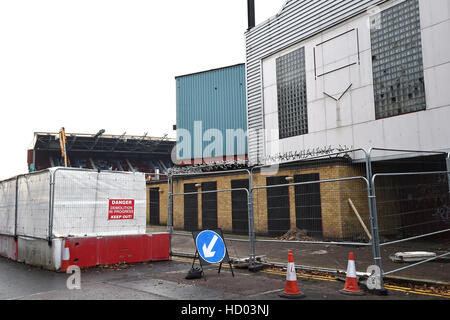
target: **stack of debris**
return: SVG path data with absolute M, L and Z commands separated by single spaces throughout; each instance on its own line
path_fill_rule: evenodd
M 299 228 L 293 228 L 283 235 L 275 239 L 278 239 L 276 240 L 293 241 L 314 241 L 315 239 L 309 236 L 308 237 L 307 231 L 298 229 Z
M 230 258 L 231 261 L 230 261 L 235 268 L 248 268 L 249 266 L 249 259 L 248 257 L 246 258 Z M 266 256 L 264 255 L 262 256 L 256 256 L 255 258 L 255 262 L 259 264 L 262 263 L 266 263 L 266 259 L 265 261 Z

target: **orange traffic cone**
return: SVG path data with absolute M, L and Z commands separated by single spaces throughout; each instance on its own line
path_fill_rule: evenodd
M 287 275 L 286 286 L 284 291 L 280 296 L 280 297 L 292 299 L 296 299 L 301 298 L 306 296 L 299 290 L 298 286 L 296 273 L 295 268 L 294 259 L 293 254 L 291 249 L 289 252 L 289 255 L 287 269 Z
M 62 256 L 62 261 L 60 271 L 66 271 L 70 265 L 70 255 L 69 242 L 66 238 L 64 241 L 65 245 L 63 249 Z
M 355 261 L 353 252 L 352 251 L 349 255 L 348 266 L 346 275 L 346 279 L 345 286 L 343 290 L 340 290 L 341 293 L 351 295 L 362 295 L 362 291 L 361 293 L 358 286 L 358 281 L 356 273 Z

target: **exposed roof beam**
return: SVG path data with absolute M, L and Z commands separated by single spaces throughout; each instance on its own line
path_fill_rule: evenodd
M 94 150 L 93 149 L 97 144 L 100 138 L 103 134 L 104 132 L 105 134 L 105 130 L 104 129 L 100 129 L 98 133 L 94 135 L 95 140 L 93 144 L 90 148 L 90 150 Z
M 120 137 L 116 139 L 116 141 L 114 145 L 111 149 L 110 151 L 114 151 L 115 149 L 123 138 L 125 137 L 126 133 L 125 131 Z

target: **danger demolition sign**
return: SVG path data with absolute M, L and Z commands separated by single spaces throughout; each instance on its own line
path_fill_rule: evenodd
M 130 220 L 134 219 L 134 207 L 135 209 L 134 203 L 134 199 L 109 199 L 108 221 L 109 220 Z

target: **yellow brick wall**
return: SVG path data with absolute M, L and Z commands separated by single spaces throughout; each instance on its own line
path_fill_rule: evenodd
M 355 233 L 365 235 L 364 231 L 349 204 L 348 199 L 351 199 L 370 231 L 366 185 L 360 180 L 325 183 L 320 184 L 322 219 L 323 234 L 325 238 L 340 239 L 352 237 Z M 275 176 L 291 176 L 302 174 L 319 173 L 320 180 L 334 179 L 346 176 L 362 176 L 366 174 L 361 168 L 348 166 L 343 164 L 304 169 L 281 169 Z M 249 179 L 247 174 L 219 174 L 212 176 L 192 177 L 175 180 L 173 186 L 174 194 L 183 193 L 184 183 L 202 184 L 200 183 L 216 181 L 218 190 L 231 189 L 231 180 Z M 255 230 L 257 234 L 266 234 L 268 230 L 267 211 L 267 196 L 266 189 L 259 189 L 254 192 Z M 218 227 L 227 232 L 232 232 L 232 210 L 231 191 L 217 193 L 217 203 Z M 182 230 L 184 226 L 184 195 L 174 195 L 174 228 Z M 160 211 L 161 216 L 160 220 L 162 225 L 167 222 L 167 182 L 159 184 L 151 184 L 147 188 L 159 186 L 162 191 L 160 199 L 161 206 Z M 290 203 L 290 216 L 291 228 L 296 227 L 295 198 L 294 186 L 289 186 Z M 267 176 L 256 172 L 253 181 L 254 186 L 265 186 Z M 201 229 L 201 194 L 198 198 L 198 213 L 199 229 Z
M 184 226 L 184 195 L 177 195 L 184 193 L 184 183 L 195 184 L 200 184 L 206 182 L 217 182 L 217 190 L 231 190 L 231 180 L 239 180 L 248 179 L 248 175 L 244 174 L 234 175 L 226 174 L 228 175 L 222 175 L 213 176 L 207 176 L 192 178 L 186 178 L 182 180 L 175 180 L 173 184 L 174 202 L 174 227 L 181 230 Z M 232 232 L 232 210 L 231 191 L 224 192 L 217 192 L 217 211 L 218 227 L 225 231 Z M 198 194 L 198 228 L 202 229 L 202 194 Z M 201 187 L 197 190 L 201 191 Z

